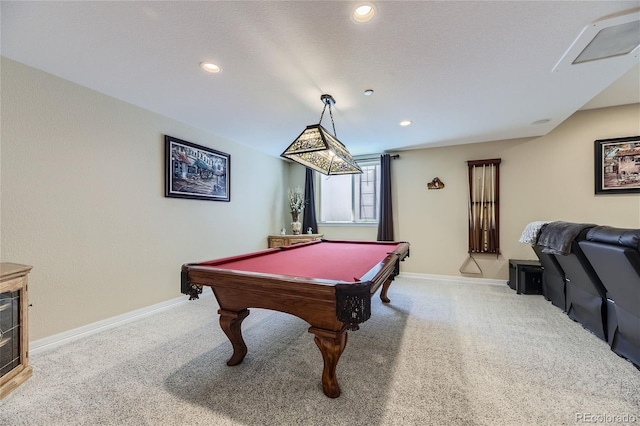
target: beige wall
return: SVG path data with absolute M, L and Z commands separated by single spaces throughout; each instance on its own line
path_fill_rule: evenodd
M 508 279 L 508 259 L 537 259 L 530 247 L 517 241 L 527 223 L 538 220 L 587 222 L 620 227 L 640 228 L 640 194 L 594 196 L 594 140 L 640 135 L 640 104 L 578 112 L 544 137 L 405 151 L 399 152 L 401 158 L 392 162 L 394 225 L 395 238 L 411 242 L 411 255 L 402 267 L 404 272 L 460 276 L 459 269 L 467 259 L 467 237 L 468 215 L 467 211 L 468 171 L 466 161 L 501 157 L 500 176 L 500 234 L 501 255 L 474 255 L 484 278 Z M 376 239 L 377 228 L 337 227 L 320 226 L 320 230 L 329 238 Z M 441 190 L 427 190 L 427 184 L 437 175 L 447 186 Z M 290 178 L 293 183 L 305 177 L 302 173 L 294 172 Z
M 0 260 L 34 265 L 30 288 L 30 333 L 35 340 L 177 297 L 180 264 L 266 248 L 266 236 L 291 222 L 286 203 L 286 187 L 304 184 L 304 168 L 263 154 L 186 125 L 2 58 L 0 181 Z M 476 256 L 486 278 L 507 279 L 509 258 L 536 258 L 530 247 L 517 242 L 524 225 L 535 220 L 566 220 L 640 228 L 640 195 L 594 195 L 594 139 L 640 135 L 640 105 L 636 105 L 578 112 L 545 137 L 399 152 L 402 158 L 392 163 L 396 239 L 411 241 L 411 256 L 402 267 L 405 272 L 456 276 L 467 255 L 467 160 L 501 157 L 501 256 Z M 231 203 L 164 198 L 164 133 L 231 154 Z M 321 226 L 319 230 L 332 239 L 376 239 L 377 228 Z M 428 191 L 425 186 L 437 175 L 447 186 L 444 190 Z
M 35 340 L 180 296 L 180 265 L 186 263 L 266 248 L 266 235 L 282 223 L 287 170 L 285 162 L 15 62 L 2 57 L 0 257 L 3 262 L 27 263 L 34 266 L 30 279 L 30 338 Z M 166 134 L 231 154 L 231 203 L 164 198 L 164 138 Z
M 397 238 L 411 242 L 411 261 L 406 262 L 404 271 L 451 275 L 461 275 L 459 269 L 467 258 L 467 205 L 468 175 L 466 161 L 501 157 L 500 174 L 500 238 L 501 256 L 489 255 L 475 255 L 485 278 L 507 279 L 508 275 L 508 259 L 537 259 L 530 247 L 517 241 L 528 222 L 539 220 L 584 222 L 623 227 L 640 228 L 640 195 L 594 195 L 594 141 L 600 139 L 640 135 L 640 104 L 578 112 L 544 137 L 475 144 L 401 152 L 401 159 L 393 163 L 395 224 Z M 427 190 L 426 186 L 437 175 L 447 186 L 442 190 Z

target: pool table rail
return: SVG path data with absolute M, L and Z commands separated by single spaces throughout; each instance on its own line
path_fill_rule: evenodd
M 209 268 L 191 267 L 189 274 L 189 283 L 211 287 L 221 309 L 227 311 L 239 311 L 250 308 L 259 308 L 273 310 L 290 314 L 299 317 L 315 327 L 333 330 L 340 330 L 343 324 L 335 317 L 335 282 L 317 279 L 303 279 L 282 275 L 265 274 L 261 275 L 254 273 L 229 270 L 218 270 L 214 272 Z

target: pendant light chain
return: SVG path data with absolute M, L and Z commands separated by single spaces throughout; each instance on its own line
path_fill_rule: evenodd
M 334 133 L 334 137 L 338 138 L 337 137 L 336 131 L 335 129 L 335 125 L 332 113 L 331 105 L 329 105 L 329 108 L 330 116 L 333 128 Z
M 338 138 L 337 137 L 333 115 L 332 113 L 331 102 L 329 99 L 324 99 L 323 97 L 324 106 L 319 122 L 320 126 L 322 123 L 323 117 L 326 110 L 327 106 L 329 106 L 329 111 L 332 124 L 333 131 L 334 133 L 334 137 Z
M 326 110 L 326 108 L 328 104 L 327 105 L 326 101 L 322 112 L 321 115 L 319 122 L 320 126 L 322 123 L 323 117 Z

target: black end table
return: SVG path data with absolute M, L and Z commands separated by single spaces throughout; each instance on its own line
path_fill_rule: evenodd
M 531 260 L 509 259 L 509 278 L 508 285 L 515 290 L 517 294 L 542 294 L 542 267 L 540 262 L 535 260 Z

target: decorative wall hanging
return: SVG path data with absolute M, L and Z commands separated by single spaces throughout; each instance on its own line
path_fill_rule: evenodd
M 438 177 L 435 177 L 431 182 L 427 183 L 427 188 L 430 190 L 444 189 L 445 185 Z
M 482 160 L 468 161 L 469 183 L 469 201 L 468 205 L 469 215 L 469 253 L 488 253 L 499 254 L 499 166 L 501 159 Z
M 640 193 L 640 136 L 618 138 L 599 140 L 595 140 L 595 194 L 615 194 Z
M 230 155 L 225 153 L 188 142 L 169 136 L 165 136 L 165 197 L 183 198 L 216 201 L 230 201 Z

